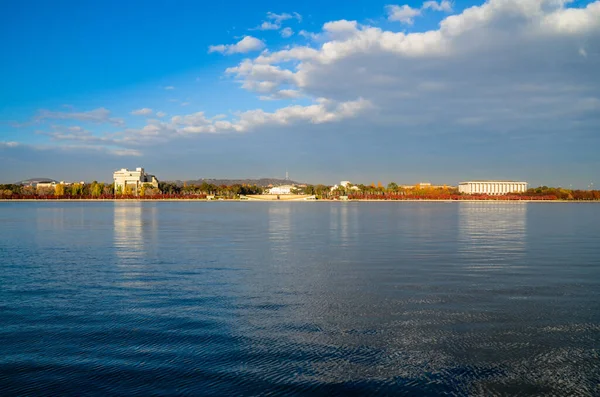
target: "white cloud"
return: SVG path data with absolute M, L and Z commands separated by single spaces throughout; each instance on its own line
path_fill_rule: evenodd
M 265 43 L 261 40 L 251 36 L 246 36 L 235 44 L 210 46 L 209 49 L 209 53 L 218 52 L 223 54 L 228 55 L 239 53 L 247 53 L 253 51 L 257 51 L 261 50 L 265 47 Z
M 160 118 L 164 117 L 168 114 L 166 113 L 161 111 L 157 111 L 155 115 Z
M 386 8 L 388 20 L 398 22 L 409 25 L 413 25 L 414 21 L 414 18 L 422 15 L 423 11 L 428 10 L 448 12 L 448 13 L 452 11 L 452 5 L 450 1 L 444 0 L 438 1 L 430 0 L 424 2 L 420 8 L 414 8 L 407 5 L 387 5 Z
M 292 36 L 294 32 L 293 31 L 291 28 L 287 27 L 280 31 L 280 35 L 284 38 L 288 38 Z
M 387 5 L 386 8 L 388 15 L 388 20 L 400 22 L 406 24 L 412 25 L 415 17 L 421 15 L 421 10 L 413 8 L 407 5 L 397 6 L 399 5 Z
M 430 9 L 434 11 L 452 12 L 452 6 L 451 2 L 447 0 L 443 0 L 439 2 L 431 0 L 432 1 L 425 1 L 422 6 L 422 9 Z
M 173 90 L 176 88 L 173 86 L 165 86 L 164 89 L 167 90 Z
M 174 139 L 188 137 L 200 134 L 242 133 L 249 132 L 261 128 L 289 127 L 304 124 L 319 124 L 330 123 L 358 117 L 373 106 L 369 101 L 362 98 L 355 100 L 340 102 L 319 97 L 313 104 L 307 106 L 295 105 L 280 108 L 271 113 L 260 109 L 238 112 L 233 117 L 228 118 L 224 115 L 209 117 L 202 111 L 185 115 L 176 115 L 166 122 L 158 120 L 148 120 L 148 124 L 139 129 L 128 129 L 119 134 L 118 138 L 103 137 L 104 142 L 89 140 L 75 136 L 60 136 L 61 140 L 83 141 L 94 143 L 125 147 L 130 146 L 138 146 L 139 141 L 147 145 L 162 144 Z M 282 90 L 279 95 L 288 97 L 296 97 L 295 93 Z
M 118 141 L 106 135 L 101 136 L 99 135 L 95 135 L 89 130 L 85 129 L 80 126 L 74 126 L 52 125 L 49 130 L 39 130 L 35 132 L 38 134 L 48 136 L 54 141 L 59 141 L 84 142 L 90 145 L 94 144 L 107 145 L 117 144 Z
M 264 100 L 278 100 L 291 99 L 295 99 L 299 98 L 303 96 L 301 92 L 297 90 L 289 89 L 285 89 L 274 92 L 270 95 L 263 95 L 259 96 L 259 99 Z
M 277 14 L 272 12 L 268 12 L 267 14 L 267 18 L 274 21 L 277 24 L 281 24 L 283 21 L 291 19 L 295 19 L 299 22 L 303 21 L 302 20 L 302 17 L 299 13 L 295 12 L 291 14 L 287 13 Z
M 278 24 L 273 22 L 267 21 L 265 21 L 261 23 L 257 29 L 258 30 L 276 30 L 280 29 L 281 26 Z
M 340 103 L 361 97 L 373 105 L 360 117 L 374 124 L 427 125 L 436 130 L 449 129 L 450 125 L 475 126 L 484 130 L 531 130 L 564 127 L 577 117 L 594 118 L 592 103 L 600 99 L 600 80 L 596 78 L 600 65 L 600 0 L 581 7 L 569 7 L 569 2 L 557 0 L 490 0 L 443 19 L 437 29 L 417 33 L 394 32 L 345 20 L 327 22 L 317 34 L 322 41 L 319 46 L 304 45 L 266 53 L 227 69 L 226 73 L 240 81 L 244 89 L 254 92 L 263 100 L 278 99 L 284 89 L 309 98 L 325 97 Z M 447 12 L 450 4 L 425 2 L 422 9 Z M 389 11 L 406 24 L 418 13 L 413 10 L 400 16 L 394 6 Z M 528 85 L 543 87 L 543 92 L 522 89 Z
M 123 119 L 119 118 L 111 118 L 110 116 L 111 112 L 107 109 L 103 108 L 99 108 L 93 110 L 81 112 L 55 112 L 47 110 L 40 110 L 34 120 L 39 121 L 50 119 L 73 120 L 84 121 L 96 123 L 107 123 L 119 126 L 123 126 L 125 124 Z
M 361 98 L 355 101 L 337 102 L 322 98 L 319 98 L 315 104 L 307 106 L 294 105 L 282 108 L 270 113 L 266 112 L 261 109 L 243 112 L 238 115 L 238 120 L 231 125 L 233 129 L 240 132 L 252 130 L 261 126 L 281 126 L 304 122 L 318 124 L 339 121 L 346 118 L 356 117 L 362 112 L 372 107 L 370 102 Z
M 112 155 L 121 156 L 134 157 L 138 157 L 142 156 L 142 154 L 139 150 L 133 149 L 113 149 L 109 151 Z
M 133 149 L 98 146 L 93 144 L 83 144 L 79 143 L 71 144 L 62 144 L 59 146 L 52 144 L 24 144 L 13 142 L 0 142 L 0 148 L 5 147 L 12 149 L 19 147 L 21 151 L 18 156 L 32 157 L 32 160 L 38 158 L 46 152 L 47 160 L 51 162 L 53 157 L 60 156 L 69 153 L 76 155 L 86 156 L 87 159 L 92 157 L 100 164 L 105 164 L 106 160 L 106 155 L 119 156 L 129 156 L 138 157 L 143 155 L 141 151 L 137 149 Z M 37 168 L 35 161 L 27 161 L 28 165 L 32 165 Z
M 348 38 L 354 35 L 358 32 L 358 25 L 356 21 L 339 20 L 339 21 L 328 22 L 323 25 L 323 30 L 328 39 L 339 40 L 343 40 Z
M 131 112 L 132 115 L 143 115 L 143 116 L 151 114 L 153 112 L 152 109 L 148 108 L 140 108 L 142 109 L 138 109 Z
M 259 26 L 250 30 L 278 30 L 282 27 L 282 23 L 287 20 L 295 19 L 299 22 L 303 21 L 302 20 L 302 16 L 296 12 L 290 13 L 292 14 L 286 13 L 279 14 L 271 12 L 267 12 L 267 21 L 263 21 Z
M 316 34 L 318 33 L 309 32 L 305 30 L 301 30 L 298 34 L 299 35 L 313 41 L 317 41 L 320 40 L 321 36 L 322 35 Z

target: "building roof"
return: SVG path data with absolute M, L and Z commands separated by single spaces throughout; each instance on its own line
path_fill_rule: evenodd
M 524 181 L 506 180 L 470 180 L 468 181 L 459 182 L 459 184 L 474 183 L 528 183 Z
M 17 183 L 17 184 L 26 185 L 35 185 L 39 183 L 55 183 L 58 181 L 48 178 L 32 178 L 30 179 L 24 180 Z

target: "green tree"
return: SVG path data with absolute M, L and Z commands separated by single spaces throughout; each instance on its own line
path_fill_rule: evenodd
M 105 184 L 103 190 L 103 194 L 108 195 L 113 195 L 114 193 L 114 184 L 110 183 L 111 184 Z
M 54 194 L 59 197 L 64 196 L 65 192 L 65 188 L 64 184 L 56 184 L 54 188 Z
M 315 187 L 312 185 L 307 185 L 304 189 L 305 194 L 310 195 L 315 195 Z
M 98 197 L 102 194 L 103 188 L 100 184 L 95 181 L 90 185 L 89 189 L 90 191 L 90 195 L 93 197 Z
M 71 186 L 71 196 L 77 196 L 81 195 L 83 188 L 83 186 L 79 183 L 73 183 Z

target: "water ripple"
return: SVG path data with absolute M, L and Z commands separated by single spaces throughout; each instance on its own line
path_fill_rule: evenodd
M 255 396 L 287 395 L 336 396 L 375 395 L 517 396 L 521 395 L 600 396 L 600 318 L 599 213 L 594 206 L 479 203 L 218 203 L 164 203 L 10 203 L 0 207 L 0 225 L 4 226 L 0 247 L 0 396 L 242 395 Z

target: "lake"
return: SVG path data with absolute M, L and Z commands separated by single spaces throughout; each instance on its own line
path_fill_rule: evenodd
M 121 395 L 432 395 L 600 395 L 600 203 L 290 202 L 0 202 L 0 395 L 104 396 Z

